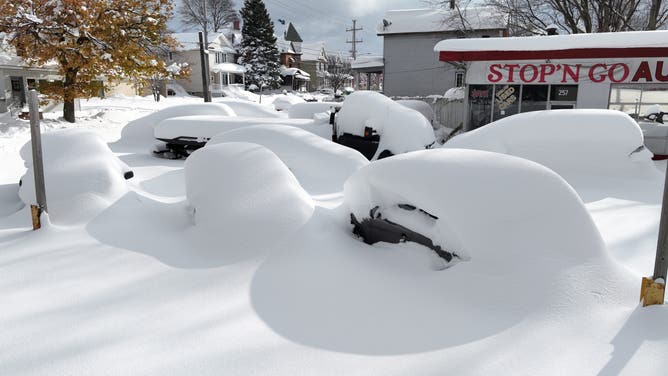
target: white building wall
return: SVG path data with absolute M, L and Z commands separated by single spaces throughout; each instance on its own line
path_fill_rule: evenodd
M 607 109 L 609 104 L 610 87 L 609 83 L 590 83 L 580 83 L 578 89 L 578 94 L 576 108 L 583 109 Z

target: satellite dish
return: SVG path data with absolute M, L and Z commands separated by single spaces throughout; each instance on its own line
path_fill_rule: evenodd
M 392 23 L 389 21 L 385 19 L 382 20 L 383 23 L 383 27 L 387 27 L 391 25 Z

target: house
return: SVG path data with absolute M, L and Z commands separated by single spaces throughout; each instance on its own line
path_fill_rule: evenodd
M 225 86 L 235 84 L 241 85 L 245 83 L 245 67 L 236 64 L 237 47 L 241 40 L 241 34 L 236 21 L 233 29 L 226 29 L 221 32 L 210 34 L 207 48 L 210 78 L 210 89 L 213 96 L 223 96 L 223 90 Z M 202 71 L 199 41 L 199 33 L 176 33 L 171 35 L 182 45 L 175 51 L 170 52 L 167 63 L 178 62 L 187 63 L 191 70 L 190 77 L 177 79 L 173 81 L 180 85 L 191 95 L 203 96 Z
M 302 69 L 302 46 L 303 40 L 291 22 L 288 25 L 282 37 L 277 37 L 276 43 L 279 53 L 279 58 L 281 66 L 281 75 L 283 79 L 283 86 L 295 90 L 306 90 L 307 84 L 311 79 L 309 74 Z
M 477 37 L 481 38 L 502 37 L 507 36 L 506 20 L 489 7 L 472 7 L 464 9 L 429 9 L 395 10 L 387 11 L 377 30 L 377 35 L 383 36 L 384 80 L 384 93 L 390 96 L 424 96 L 444 93 L 450 88 L 464 85 L 464 71 L 455 64 L 438 60 L 438 56 L 434 51 L 434 46 L 442 40 L 449 39 Z
M 307 83 L 307 91 L 315 91 L 329 86 L 328 79 L 328 56 L 326 51 L 324 42 L 316 42 L 314 43 L 304 43 L 302 46 L 302 54 L 301 58 L 302 66 L 302 70 L 309 74 L 310 79 Z
M 27 92 L 31 89 L 38 89 L 41 84 L 48 84 L 48 82 L 62 79 L 58 74 L 58 68 L 55 63 L 49 64 L 39 67 L 32 67 L 27 64 L 17 55 L 12 47 L 0 36 L 0 113 L 4 113 L 11 108 L 20 108 L 24 106 L 27 100 Z

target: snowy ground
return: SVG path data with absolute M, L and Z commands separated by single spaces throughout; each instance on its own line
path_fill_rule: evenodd
M 118 141 L 125 123 L 164 107 L 202 99 L 184 98 L 162 100 L 117 98 L 84 102 L 76 125 L 64 124 L 56 114 L 45 114 L 44 132 L 67 126 L 90 129 L 101 135 L 135 173 L 127 193 L 94 218 L 83 223 L 53 220 L 53 224 L 37 232 L 30 231 L 30 216 L 17 197 L 17 183 L 25 169 L 17 151 L 29 138 L 28 122 L 0 118 L 0 374 L 115 374 L 428 375 L 457 374 L 592 375 L 665 375 L 668 371 L 668 309 L 664 306 L 642 308 L 637 305 L 641 277 L 651 275 L 656 244 L 662 187 L 656 180 L 629 180 L 594 178 L 569 181 L 585 203 L 608 248 L 603 255 L 583 254 L 581 262 L 537 249 L 533 255 L 521 257 L 499 244 L 500 262 L 484 273 L 471 261 L 441 272 L 433 270 L 431 253 L 412 244 L 368 246 L 352 237 L 341 193 L 314 196 L 315 212 L 296 234 L 278 243 L 246 248 L 233 237 L 193 232 L 185 203 L 184 162 L 154 158 L 146 148 Z M 530 233 L 508 234 L 510 244 L 533 240 Z M 662 174 L 667 164 L 656 163 Z

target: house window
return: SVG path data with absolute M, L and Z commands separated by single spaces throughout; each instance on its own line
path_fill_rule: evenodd
M 227 59 L 226 60 L 226 55 L 222 52 L 216 52 L 215 55 L 215 63 L 225 63 Z
M 170 51 L 168 53 L 168 59 L 169 61 L 173 61 L 173 53 L 174 52 Z

